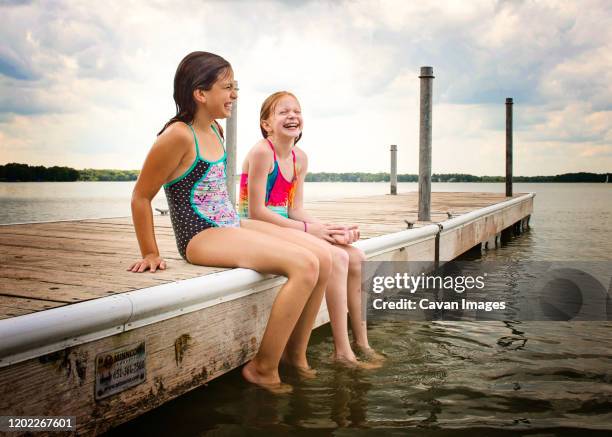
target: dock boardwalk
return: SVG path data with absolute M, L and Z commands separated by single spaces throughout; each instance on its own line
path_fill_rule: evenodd
M 0 226 L 0 415 L 76 416 L 78 434 L 96 434 L 133 418 L 246 362 L 257 350 L 274 297 L 285 279 L 242 269 L 226 269 L 192 266 L 183 261 L 177 252 L 169 217 L 159 215 L 154 218 L 159 249 L 169 265 L 166 271 L 135 275 L 124 270 L 139 254 L 130 217 Z M 357 243 L 371 260 L 450 260 L 481 243 L 495 241 L 501 231 L 527 221 L 533 210 L 533 194 L 517 194 L 508 199 L 501 193 L 432 193 L 432 223 L 417 223 L 417 192 L 394 196 L 386 195 L 307 203 L 307 208 L 324 221 L 360 224 L 363 239 Z M 328 322 L 327 311 L 323 304 L 316 326 Z M 415 228 L 408 230 L 405 220 L 415 223 Z

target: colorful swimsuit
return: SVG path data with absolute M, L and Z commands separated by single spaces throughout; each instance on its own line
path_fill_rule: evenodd
M 226 158 L 226 153 L 218 160 L 213 162 L 206 160 L 200 156 L 197 137 L 192 126 L 188 125 L 193 133 L 196 150 L 196 157 L 192 165 L 184 174 L 164 185 L 165 192 L 169 208 L 170 216 L 175 235 L 178 250 L 181 256 L 186 260 L 186 248 L 191 239 L 203 230 L 213 227 L 236 227 L 240 225 L 239 218 L 228 196 L 225 170 Z M 211 125 L 221 144 L 224 144 L 215 126 Z
M 288 210 L 293 204 L 293 200 L 297 183 L 297 175 L 295 151 L 291 151 L 293 159 L 294 176 L 292 181 L 288 181 L 282 174 L 279 167 L 274 147 L 270 140 L 266 139 L 274 154 L 274 168 L 267 178 L 265 204 L 272 211 L 288 218 Z M 240 186 L 239 212 L 241 217 L 249 218 L 248 199 L 248 174 L 244 172 L 241 176 Z

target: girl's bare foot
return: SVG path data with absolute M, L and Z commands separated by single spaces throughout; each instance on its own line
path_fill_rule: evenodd
M 285 363 L 281 363 L 291 372 L 292 372 L 300 378 L 303 379 L 313 379 L 317 377 L 317 371 L 310 367 L 297 367 L 293 365 Z
M 292 356 L 285 350 L 281 358 L 281 363 L 285 366 L 293 371 L 301 378 L 307 379 L 311 379 L 315 378 L 317 374 L 316 370 L 312 369 L 309 365 L 305 357 L 300 357 Z
M 386 356 L 376 351 L 368 345 L 369 346 L 361 346 L 355 343 L 352 346 L 355 351 L 367 361 L 376 362 L 383 362 L 386 360 Z
M 242 372 L 243 377 L 249 382 L 267 390 L 274 394 L 284 394 L 291 393 L 293 390 L 292 386 L 288 384 L 282 383 L 278 375 L 265 375 L 257 371 L 256 365 L 252 359 L 243 367 Z
M 333 357 L 334 362 L 340 365 L 344 366 L 348 368 L 353 368 L 357 369 L 370 370 L 376 369 L 382 367 L 382 363 L 378 362 L 369 362 L 359 361 L 354 355 L 351 357 L 335 355 Z

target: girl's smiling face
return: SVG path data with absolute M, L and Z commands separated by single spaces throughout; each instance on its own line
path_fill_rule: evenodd
M 266 120 L 262 121 L 262 125 L 268 134 L 268 136 L 282 136 L 294 138 L 298 138 L 302 131 L 303 127 L 303 121 L 299 102 L 292 95 L 286 95 L 281 98 L 277 102 L 270 117 Z
M 237 97 L 237 91 L 232 70 L 229 69 L 217 79 L 210 90 L 201 91 L 204 96 L 206 97 L 205 104 L 209 111 L 216 118 L 226 118 L 231 116 L 233 103 Z

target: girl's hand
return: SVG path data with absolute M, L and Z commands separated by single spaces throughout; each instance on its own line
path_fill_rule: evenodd
M 347 245 L 359 240 L 360 236 L 360 233 L 357 225 L 343 226 L 345 225 L 328 225 L 328 227 L 331 231 L 336 244 L 342 244 Z
M 350 225 L 348 228 L 349 233 L 351 238 L 350 244 L 359 240 L 360 238 L 360 232 L 358 226 L 359 225 Z
M 333 244 L 335 243 L 335 241 L 332 234 L 332 230 L 326 224 L 318 223 L 307 223 L 307 233 L 322 239 L 329 242 Z
M 327 228 L 329 231 L 333 239 L 335 244 L 339 244 L 344 245 L 351 243 L 351 234 L 349 228 L 343 225 L 331 224 L 326 224 Z
M 153 254 L 148 254 L 141 260 L 135 262 L 126 270 L 132 272 L 141 273 L 149 269 L 151 273 L 154 273 L 157 269 L 164 270 L 166 269 L 166 263 L 159 255 Z
M 344 234 L 335 234 L 333 237 L 335 244 L 341 245 L 345 245 L 350 244 L 350 240 L 348 231 Z

